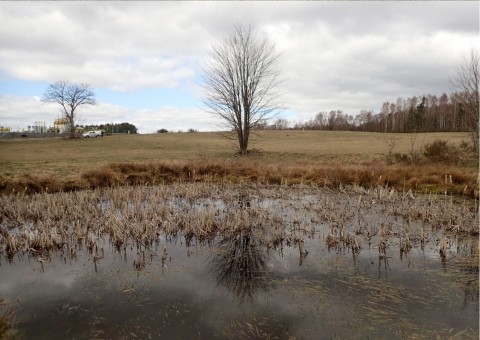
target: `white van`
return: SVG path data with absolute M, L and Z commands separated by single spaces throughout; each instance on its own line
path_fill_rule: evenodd
M 82 134 L 83 138 L 99 137 L 103 137 L 103 132 L 99 130 L 92 130 L 94 131 L 89 131 L 85 132 Z

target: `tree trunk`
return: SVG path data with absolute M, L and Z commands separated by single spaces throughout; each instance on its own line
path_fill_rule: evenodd
M 71 116 L 68 116 L 70 128 L 69 134 L 71 135 L 68 137 L 72 139 L 75 138 L 75 134 L 76 130 L 75 129 L 75 125 L 73 117 L 73 115 L 69 115 Z

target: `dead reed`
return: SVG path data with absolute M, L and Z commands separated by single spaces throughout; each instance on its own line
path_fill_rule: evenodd
M 59 253 L 66 259 L 74 258 L 79 251 L 87 250 L 96 266 L 110 243 L 115 251 L 123 252 L 129 247 L 136 247 L 138 255 L 134 262 L 136 269 L 142 269 L 151 259 L 162 256 L 156 253 L 156 247 L 161 237 L 179 238 L 187 247 L 197 242 L 211 242 L 219 238 L 234 237 L 248 231 L 259 247 L 281 251 L 285 246 L 298 248 L 300 265 L 308 255 L 308 247 L 320 237 L 329 249 L 347 250 L 356 256 L 364 249 L 378 248 L 379 257 L 387 257 L 391 249 L 399 249 L 401 255 L 407 255 L 412 248 L 424 245 L 433 240 L 443 240 L 436 243 L 439 254 L 447 256 L 452 244 L 449 240 L 455 236 L 478 236 L 478 210 L 476 201 L 441 195 L 422 196 L 409 191 L 403 192 L 387 187 L 378 187 L 368 190 L 358 186 L 340 187 L 338 192 L 308 186 L 265 186 L 260 184 L 236 185 L 227 182 L 213 183 L 176 183 L 167 185 L 107 187 L 67 193 L 48 193 L 28 195 L 23 192 L 0 196 L 0 253 L 11 261 L 16 254 L 28 254 L 42 263 L 48 259 L 51 252 Z

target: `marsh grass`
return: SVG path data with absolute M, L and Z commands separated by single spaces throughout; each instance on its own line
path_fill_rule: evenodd
M 421 193 L 445 193 L 459 196 L 478 197 L 476 172 L 444 165 L 426 165 L 422 166 L 404 165 L 388 166 L 381 161 L 366 162 L 356 166 L 347 166 L 341 163 L 320 164 L 307 166 L 303 165 L 269 165 L 265 167 L 263 165 L 240 159 L 229 163 L 210 160 L 206 163 L 195 161 L 188 162 L 178 161 L 151 163 L 114 163 L 95 169 L 87 170 L 76 178 L 70 178 L 63 181 L 50 175 L 27 174 L 10 180 L 3 179 L 0 183 L 0 190 L 9 194 L 19 192 L 30 194 L 35 193 L 69 191 L 129 185 L 152 185 L 178 182 L 249 183 L 283 185 L 294 185 L 303 184 L 317 187 L 338 188 L 343 185 L 356 185 L 365 187 L 388 186 L 398 190 L 411 189 Z
M 423 246 L 434 238 L 439 230 L 443 236 L 435 241 L 439 252 L 444 258 L 452 247 L 451 237 L 464 236 L 478 236 L 478 216 L 477 203 L 471 200 L 431 195 L 422 197 L 381 187 L 369 190 L 358 187 L 347 187 L 336 193 L 308 187 L 275 187 L 255 185 L 234 185 L 227 183 L 175 183 L 170 185 L 113 187 L 65 193 L 27 195 L 23 193 L 0 196 L 0 252 L 11 261 L 15 255 L 28 254 L 41 263 L 48 260 L 51 252 L 60 253 L 65 260 L 74 258 L 79 250 L 86 249 L 96 265 L 104 256 L 107 238 L 116 251 L 121 252 L 134 245 L 138 251 L 134 266 L 142 270 L 151 258 L 164 255 L 154 253 L 160 237 L 179 238 L 188 246 L 194 242 L 210 242 L 221 237 L 241 243 L 251 238 L 251 243 L 280 251 L 286 246 L 298 248 L 300 265 L 309 253 L 304 240 L 314 239 L 324 225 L 326 233 L 321 236 L 328 248 L 347 249 L 356 257 L 364 248 L 378 247 L 379 257 L 386 257 L 392 244 L 400 250 L 401 255 L 406 254 L 414 247 Z M 298 214 L 297 204 L 303 205 L 304 214 L 309 214 L 309 218 Z M 264 202 L 280 202 L 278 207 Z M 308 200 L 302 198 L 305 194 L 312 195 Z
M 52 139 L 0 141 L 0 192 L 8 193 L 21 192 L 32 193 L 70 191 L 114 186 L 156 184 L 179 182 L 207 182 L 256 183 L 280 185 L 294 185 L 301 184 L 337 188 L 341 185 L 359 185 L 364 187 L 389 186 L 398 190 L 409 189 L 425 193 L 444 193 L 474 197 L 478 195 L 478 160 L 467 164 L 454 164 L 426 161 L 419 164 L 391 163 L 386 157 L 388 150 L 384 134 L 353 132 L 307 131 L 260 131 L 253 136 L 253 143 L 260 149 L 246 157 L 235 157 L 235 151 L 231 144 L 218 133 L 209 133 L 114 136 L 98 140 L 66 140 Z M 418 134 L 417 138 L 422 145 L 431 145 L 439 139 L 458 145 L 466 136 L 458 133 L 430 134 Z M 407 152 L 410 144 L 407 134 L 394 134 L 396 151 Z

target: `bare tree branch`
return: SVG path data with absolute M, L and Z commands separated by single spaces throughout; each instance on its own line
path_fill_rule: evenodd
M 480 74 L 480 58 L 477 51 L 472 49 L 469 58 L 465 58 L 456 68 L 454 78 L 450 80 L 453 89 L 456 93 L 454 94 L 460 105 L 458 109 L 462 111 L 466 116 L 468 129 L 471 135 L 475 150 L 479 155 L 479 116 L 480 96 L 479 92 Z
M 270 118 L 280 110 L 275 91 L 279 84 L 279 73 L 276 68 L 279 56 L 267 38 L 259 39 L 251 27 L 237 25 L 230 37 L 217 46 L 213 46 L 211 54 L 212 61 L 203 70 L 204 82 L 203 86 L 205 91 L 204 102 L 207 111 L 222 119 L 228 128 L 236 132 L 239 145 L 239 152 L 243 155 L 247 154 L 250 132 L 260 122 Z
M 63 81 L 58 81 L 53 84 L 49 85 L 42 99 L 43 102 L 48 103 L 54 103 L 58 104 L 62 107 L 63 112 L 69 123 L 70 138 L 75 138 L 75 128 L 77 117 L 77 111 L 78 107 L 86 105 L 95 105 L 95 94 L 90 89 L 89 85 L 81 83 L 80 84 Z

